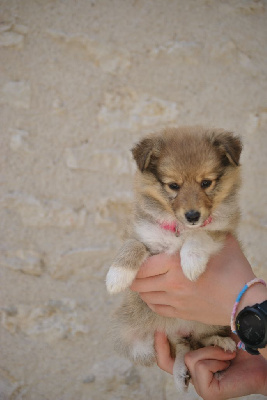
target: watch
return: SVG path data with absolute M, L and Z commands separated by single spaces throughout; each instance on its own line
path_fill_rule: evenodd
M 251 306 L 246 307 L 238 313 L 236 320 L 236 332 L 242 342 L 244 343 L 246 351 L 251 354 L 256 355 L 260 354 L 258 350 L 260 348 L 264 348 L 267 344 L 267 300 L 262 303 Z

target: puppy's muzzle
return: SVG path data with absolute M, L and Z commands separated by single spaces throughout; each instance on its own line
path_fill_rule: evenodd
M 199 211 L 194 210 L 190 210 L 185 213 L 185 216 L 188 222 L 193 223 L 195 223 L 199 221 L 200 217 L 200 215 L 201 215 Z

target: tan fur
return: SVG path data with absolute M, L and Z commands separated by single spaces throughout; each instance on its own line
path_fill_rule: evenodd
M 180 250 L 181 264 L 185 275 L 190 279 L 195 280 L 204 272 L 208 259 L 222 248 L 227 233 L 235 233 L 239 217 L 239 212 L 237 195 L 240 184 L 240 171 L 239 160 L 242 147 L 240 140 L 231 133 L 221 130 L 210 130 L 200 127 L 184 127 L 177 129 L 169 129 L 158 134 L 150 135 L 139 142 L 132 151 L 138 167 L 135 178 L 135 200 L 132 226 L 129 238 L 124 244 L 109 270 L 106 281 L 108 290 L 112 293 L 120 292 L 130 286 L 142 264 L 149 255 L 164 252 L 172 254 Z M 185 389 L 188 378 L 183 356 L 192 349 L 211 344 L 218 344 L 226 350 L 235 348 L 234 342 L 227 336 L 228 328 L 207 325 L 192 321 L 163 317 L 152 312 L 136 293 L 127 291 L 124 302 L 116 312 L 114 320 L 114 326 L 116 338 L 116 347 L 120 353 L 143 365 L 151 365 L 155 360 L 153 340 L 155 330 L 165 331 L 176 353 L 176 359 L 174 369 L 174 379 L 179 390 Z M 178 226 L 179 234 L 163 229 L 159 224 L 175 222 Z M 188 219 L 191 211 L 199 213 L 199 219 L 195 221 Z M 175 183 L 180 186 L 174 190 L 167 185 Z M 212 222 L 204 227 L 205 221 L 212 216 Z

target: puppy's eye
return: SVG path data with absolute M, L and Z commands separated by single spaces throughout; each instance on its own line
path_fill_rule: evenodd
M 180 186 L 176 183 L 171 183 L 167 185 L 169 186 L 168 187 L 173 190 L 177 190 L 176 191 L 180 189 Z
M 212 182 L 211 180 L 203 180 L 201 183 L 201 187 L 203 188 L 207 188 L 211 186 Z

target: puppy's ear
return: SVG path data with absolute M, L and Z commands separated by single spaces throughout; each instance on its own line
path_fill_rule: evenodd
M 138 142 L 135 146 L 131 151 L 139 169 L 143 172 L 149 169 L 155 168 L 158 159 L 163 145 L 163 141 L 159 138 L 155 136 L 153 136 L 142 139 L 139 143 Z
M 226 166 L 230 164 L 237 166 L 239 165 L 240 156 L 242 149 L 242 143 L 240 138 L 231 132 L 223 131 L 219 132 L 213 132 L 211 137 L 212 143 L 216 148 L 221 155 L 223 164 Z

